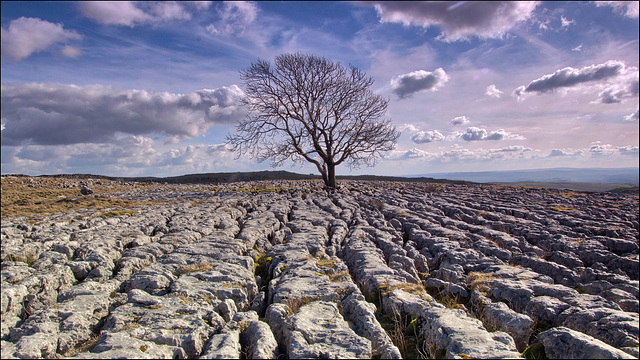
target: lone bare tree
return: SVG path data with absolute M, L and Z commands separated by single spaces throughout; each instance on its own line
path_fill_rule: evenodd
M 400 134 L 391 123 L 390 119 L 383 118 L 389 102 L 369 89 L 374 80 L 354 66 L 346 67 L 318 56 L 297 53 L 280 55 L 275 58 L 273 67 L 268 61 L 258 60 L 246 69 L 239 70 L 246 94 L 245 102 L 249 110 L 247 117 L 238 124 L 235 134 L 227 136 L 227 141 L 238 154 L 247 153 L 261 162 L 270 158 L 274 167 L 288 160 L 299 162 L 307 161 L 315 165 L 321 174 L 326 186 L 336 188 L 335 167 L 346 162 L 352 169 L 364 164 L 372 167 L 385 151 L 393 149 Z

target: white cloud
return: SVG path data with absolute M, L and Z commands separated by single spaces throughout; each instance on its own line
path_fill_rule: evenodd
M 624 120 L 627 121 L 631 122 L 632 121 L 638 121 L 639 119 L 639 109 L 635 109 L 637 110 L 635 112 L 624 117 Z
M 559 88 L 574 86 L 581 83 L 605 79 L 619 75 L 625 67 L 623 62 L 611 60 L 602 64 L 589 66 L 578 69 L 568 67 L 558 70 L 552 74 L 542 76 L 542 77 L 533 81 L 523 89 L 526 92 L 533 92 L 542 93 L 551 92 Z
M 81 55 L 81 51 L 78 49 L 74 47 L 67 45 L 61 51 L 64 56 L 72 58 L 76 58 L 80 56 Z
M 466 132 L 453 131 L 447 135 L 443 135 L 439 130 L 428 130 L 424 131 L 419 129 L 415 126 L 410 124 L 400 126 L 400 130 L 408 132 L 413 143 L 420 144 L 430 143 L 443 141 L 456 142 L 462 140 L 466 141 L 505 140 L 526 140 L 523 136 L 509 133 L 503 129 L 496 130 L 490 132 L 485 129 L 476 127 L 471 127 L 467 128 Z M 461 116 L 453 119 L 451 123 L 460 124 L 469 123 L 467 116 Z M 515 145 L 514 149 L 521 149 Z
M 411 137 L 411 140 L 415 143 L 419 144 L 435 142 L 444 140 L 445 136 L 440 133 L 439 131 L 435 130 L 431 130 L 427 131 L 421 131 Z
M 433 157 L 433 155 L 420 149 L 414 148 L 409 150 L 393 150 L 389 152 L 385 159 L 390 160 L 397 160 L 418 159 L 429 159 Z
M 43 51 L 48 49 L 57 43 L 64 43 L 71 40 L 80 40 L 83 36 L 72 30 L 65 30 L 61 24 L 48 22 L 39 18 L 33 18 L 21 17 L 10 22 L 7 29 L 1 27 L 1 56 L 7 56 L 13 60 L 18 61 L 28 57 L 34 53 Z
M 132 26 L 142 23 L 149 22 L 153 19 L 153 17 L 137 7 L 132 1 L 117 1 L 113 2 L 101 1 L 86 1 L 78 4 L 79 8 L 83 15 L 96 21 L 103 24 L 110 24 Z
M 454 118 L 449 122 L 453 125 L 461 125 L 469 123 L 471 121 L 465 116 L 459 116 Z
M 608 144 L 595 144 L 590 147 L 589 152 L 592 157 L 612 157 L 618 155 L 635 156 L 639 156 L 639 147 L 634 145 L 623 146 L 619 147 Z
M 618 152 L 622 155 L 635 156 L 637 156 L 636 157 L 640 155 L 640 147 L 638 146 L 626 146 L 622 147 L 617 147 Z
M 636 98 L 639 96 L 639 85 L 640 83 L 637 68 L 631 67 L 620 76 L 615 79 L 616 81 L 606 85 L 606 88 L 598 95 L 597 99 L 592 102 L 595 103 L 605 103 L 603 104 L 622 103 L 625 99 Z
M 400 132 L 416 133 L 420 131 L 414 124 L 403 124 L 397 127 Z
M 526 86 L 521 86 L 515 89 L 512 95 L 521 100 L 529 93 L 545 94 L 546 93 L 553 93 L 560 89 L 567 88 L 581 88 L 588 85 L 592 85 L 605 84 L 610 81 L 619 81 L 621 76 L 626 78 L 635 76 L 637 78 L 637 68 L 633 67 L 627 67 L 622 61 L 610 60 L 598 65 L 592 65 L 577 69 L 571 67 L 567 67 L 556 71 L 552 74 L 545 75 L 531 82 Z M 637 80 L 635 82 L 635 91 L 637 94 Z M 634 89 L 634 85 L 632 83 L 629 88 Z
M 173 1 L 147 2 L 117 1 L 86 1 L 78 4 L 79 8 L 83 15 L 100 23 L 110 25 L 121 25 L 133 27 L 139 25 L 174 20 L 186 20 L 191 19 L 191 14 L 187 7 L 192 7 L 196 10 L 207 9 L 211 2 L 177 2 Z
M 583 155 L 584 151 L 580 150 L 575 150 L 568 148 L 570 149 L 553 149 L 548 156 L 551 157 L 575 157 Z
M 623 15 L 630 18 L 638 18 L 639 14 L 639 1 L 596 1 L 596 6 L 600 7 L 603 6 L 608 6 L 613 7 L 614 11 Z
M 413 25 L 425 28 L 437 26 L 443 30 L 438 39 L 449 42 L 468 39 L 472 37 L 485 38 L 498 38 L 503 36 L 520 23 L 531 18 L 539 2 L 499 1 L 485 2 L 419 2 L 388 1 L 384 2 L 372 2 L 382 22 L 401 23 L 406 26 Z
M 259 8 L 255 2 L 237 1 L 225 1 L 218 10 L 221 19 L 217 23 L 207 25 L 206 30 L 215 35 L 219 34 L 224 35 L 243 33 L 246 27 L 255 21 L 257 17 Z
M 127 136 L 113 141 L 107 144 L 83 143 L 63 145 L 28 145 L 12 147 L 3 147 L 2 158 L 3 173 L 53 174 L 58 173 L 88 173 L 109 175 L 125 173 L 129 176 L 159 176 L 183 175 L 188 173 L 245 170 L 252 162 L 245 158 L 239 162 L 226 144 L 204 145 L 200 144 L 162 150 L 153 139 L 141 136 Z
M 575 23 L 575 20 L 569 20 L 563 16 L 561 16 L 561 27 L 566 27 L 570 26 L 570 25 Z
M 432 172 L 443 171 L 442 169 L 450 169 L 447 171 L 480 171 L 489 167 L 527 168 L 527 166 L 549 166 L 549 164 L 555 164 L 559 166 L 570 166 L 580 163 L 594 167 L 600 166 L 607 162 L 616 161 L 622 164 L 634 164 L 639 154 L 639 147 L 635 145 L 616 147 L 609 145 L 595 144 L 590 148 L 574 150 L 570 148 L 560 149 L 553 149 L 550 153 L 546 150 L 534 149 L 524 146 L 510 146 L 499 148 L 485 149 L 481 148 L 471 149 L 454 145 L 451 149 L 437 152 L 429 152 L 416 148 L 405 150 L 393 150 L 386 159 L 390 163 L 401 163 L 398 165 L 392 166 L 406 173 L 408 169 L 418 169 L 412 173 L 419 173 L 421 169 L 433 169 Z M 542 155 L 546 151 L 548 155 Z
M 469 127 L 465 133 L 461 134 L 461 139 L 468 141 L 500 140 L 524 140 L 525 138 L 519 135 L 509 133 L 502 129 L 497 130 L 489 133 L 486 129 L 475 127 Z
M 599 145 L 592 145 L 588 152 L 590 152 L 592 156 L 602 156 L 614 154 L 615 150 L 610 144 L 605 144 L 601 145 L 597 144 Z
M 174 1 L 161 1 L 157 3 L 152 5 L 147 3 L 149 13 L 151 13 L 156 19 L 169 20 L 186 20 L 191 19 L 191 14 L 184 8 L 182 4 Z
M 199 90 L 189 94 L 174 94 L 166 92 L 153 92 L 142 90 L 118 90 L 108 86 L 97 85 L 81 86 L 46 83 L 3 83 L 1 92 L 2 104 L 2 120 L 5 128 L 2 132 L 2 144 L 14 146 L 22 144 L 51 144 L 100 143 L 112 141 L 120 134 L 141 135 L 155 134 L 165 136 L 171 141 L 203 135 L 211 125 L 235 122 L 245 115 L 245 108 L 239 104 L 245 93 L 235 85 L 212 90 L 208 89 Z
M 491 149 L 490 152 L 506 152 L 510 153 L 517 152 L 528 152 L 533 150 L 531 148 L 517 145 L 513 146 L 506 147 L 499 149 Z
M 485 89 L 485 93 L 483 93 L 487 96 L 495 98 L 500 98 L 503 93 L 503 92 L 498 89 L 495 84 L 491 84 Z
M 390 81 L 392 92 L 402 99 L 410 97 L 415 93 L 423 91 L 436 91 L 442 87 L 450 78 L 442 68 L 438 68 L 432 72 L 420 70 L 397 76 Z

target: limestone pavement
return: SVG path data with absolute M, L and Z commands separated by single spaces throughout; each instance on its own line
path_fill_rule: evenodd
M 638 262 L 638 195 L 607 193 L 585 193 L 505 186 L 352 181 L 341 183 L 337 190 L 327 190 L 315 181 L 272 181 L 218 185 L 193 185 L 180 192 L 158 189 L 124 191 L 111 196 L 135 199 L 168 199 L 165 204 L 135 208 L 119 216 L 105 217 L 97 213 L 73 211 L 51 215 L 34 224 L 22 217 L 2 219 L 2 267 L 1 314 L 2 358 L 399 358 L 403 357 L 492 358 L 516 358 L 543 351 L 550 358 L 638 358 L 639 285 Z

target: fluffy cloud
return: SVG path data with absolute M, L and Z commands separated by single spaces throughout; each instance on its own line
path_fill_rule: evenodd
M 65 43 L 71 40 L 80 40 L 83 36 L 72 30 L 65 30 L 61 24 L 57 23 L 53 23 L 36 18 L 21 17 L 10 22 L 7 29 L 1 27 L 1 56 L 6 56 L 16 61 L 21 60 L 36 52 L 40 52 L 48 49 L 57 43 Z M 74 54 L 63 51 L 63 55 L 73 57 Z
M 418 144 L 434 142 L 441 141 L 445 139 L 445 136 L 440 133 L 439 131 L 435 130 L 431 130 L 429 131 L 420 131 L 416 134 L 411 137 L 412 141 Z
M 487 87 L 484 94 L 489 97 L 498 98 L 500 98 L 503 93 L 503 92 L 498 89 L 497 88 L 494 84 L 492 84 Z
M 624 120 L 627 121 L 638 121 L 639 119 L 639 109 L 635 109 L 637 110 L 635 112 L 624 117 Z
M 531 93 L 545 93 L 552 92 L 560 88 L 569 87 L 587 82 L 607 79 L 621 74 L 625 67 L 624 63 L 614 60 L 610 60 L 602 64 L 589 66 L 578 69 L 568 67 L 558 70 L 552 74 L 545 75 L 540 78 L 533 81 L 527 86 L 522 86 L 516 89 L 515 94 L 519 96 L 526 92 Z
M 621 98 L 638 96 L 638 69 L 634 67 L 628 67 L 621 61 L 610 60 L 601 64 L 588 66 L 578 69 L 567 67 L 556 71 L 552 74 L 545 75 L 531 82 L 526 86 L 521 86 L 515 89 L 512 95 L 522 101 L 527 93 L 535 93 L 539 94 L 552 93 L 559 89 L 568 88 L 579 88 L 593 84 L 603 86 L 609 86 L 609 88 L 600 93 L 597 102 L 608 103 L 620 102 Z
M 143 135 L 153 134 L 166 136 L 171 140 L 193 137 L 204 134 L 209 127 L 217 123 L 233 123 L 245 115 L 245 108 L 239 104 L 244 95 L 241 89 L 234 85 L 213 90 L 209 89 L 200 90 L 189 94 L 173 94 L 166 92 L 153 92 L 142 90 L 118 90 L 111 87 L 98 85 L 86 86 L 65 85 L 45 83 L 3 83 L 1 90 L 2 108 L 1 113 L 3 128 L 1 137 L 3 145 L 38 144 L 42 145 L 109 142 L 117 138 L 118 134 Z
M 206 28 L 210 33 L 215 35 L 220 34 L 224 35 L 242 33 L 247 26 L 257 19 L 258 9 L 257 4 L 253 2 L 235 1 L 224 2 L 218 10 L 218 12 L 221 18 L 219 22 L 207 26 Z
M 210 2 L 192 2 L 186 3 L 172 1 L 150 2 L 114 1 L 115 2 L 103 1 L 88 1 L 78 3 L 79 8 L 83 15 L 96 21 L 102 24 L 132 26 L 150 23 L 154 23 L 171 20 L 186 20 L 191 19 L 191 14 L 187 8 L 192 6 L 194 10 L 201 9 L 205 9 L 210 6 Z
M 515 146 L 511 146 L 499 149 L 493 149 L 489 151 L 492 152 L 510 152 L 508 153 L 517 152 L 525 152 L 532 151 L 532 149 L 531 148 L 517 145 Z
M 613 83 L 607 86 L 607 88 L 600 93 L 594 103 L 602 103 L 606 104 L 621 103 L 626 99 L 633 98 L 637 98 L 639 95 L 639 79 L 637 69 L 634 71 L 632 70 L 636 68 L 629 68 L 630 71 L 627 72 L 621 76 Z
M 525 138 L 519 135 L 511 134 L 502 129 L 497 130 L 490 133 L 488 133 L 486 129 L 475 127 L 469 127 L 466 132 L 460 135 L 461 139 L 468 141 L 498 140 L 524 140 Z
M 608 157 L 617 155 L 638 156 L 639 154 L 639 146 L 633 146 L 615 147 L 609 144 L 595 144 L 590 147 L 589 152 L 592 157 Z
M 396 160 L 419 159 L 429 159 L 433 157 L 433 155 L 420 149 L 415 148 L 408 150 L 404 151 L 400 150 L 392 150 L 385 159 L 392 160 Z
M 415 148 L 408 150 L 393 150 L 386 159 L 396 161 L 409 161 L 423 163 L 432 163 L 436 164 L 445 163 L 461 163 L 479 161 L 506 161 L 515 160 L 519 161 L 528 160 L 541 160 L 548 161 L 553 157 L 556 161 L 565 158 L 573 162 L 579 159 L 586 160 L 590 158 L 595 159 L 609 159 L 614 158 L 621 159 L 625 158 L 632 160 L 640 155 L 640 150 L 637 145 L 633 145 L 617 147 L 607 144 L 594 144 L 591 148 L 574 150 L 575 149 L 554 149 L 546 156 L 539 156 L 540 150 L 535 150 L 529 147 L 521 146 L 510 146 L 501 148 L 489 149 L 470 149 L 458 147 L 445 151 L 435 152 L 428 152 Z
M 411 97 L 414 93 L 422 91 L 436 91 L 443 86 L 450 78 L 442 68 L 439 68 L 431 72 L 420 70 L 401 75 L 392 79 L 390 83 L 392 91 L 401 99 Z
M 480 149 L 472 150 L 463 148 L 454 149 L 440 153 L 434 158 L 443 162 L 468 161 L 482 160 L 486 161 L 497 160 L 501 160 L 520 159 L 525 157 L 527 153 L 532 152 L 531 148 L 520 146 L 512 146 L 508 147 L 495 149 Z
M 550 152 L 549 157 L 572 157 L 579 156 L 583 154 L 583 150 L 563 149 L 554 149 Z
M 469 123 L 471 121 L 465 116 L 459 116 L 454 118 L 449 122 L 453 125 L 460 125 Z
M 623 147 L 618 147 L 616 148 L 618 152 L 622 155 L 636 156 L 636 157 L 640 155 L 640 147 L 638 146 L 627 146 Z
M 561 16 L 561 27 L 567 27 L 571 25 L 571 24 L 575 24 L 575 20 L 569 20 L 563 16 Z
M 397 127 L 399 131 L 405 133 L 403 132 L 415 133 L 420 131 L 414 124 L 410 124 L 406 123 L 401 125 Z
M 67 45 L 61 51 L 61 52 L 64 56 L 72 58 L 76 58 L 80 56 L 81 55 L 81 51 L 78 49 L 74 47 Z
M 615 11 L 627 17 L 632 18 L 638 18 L 639 14 L 639 3 L 636 1 L 596 1 L 596 6 L 600 7 L 603 6 L 608 6 L 613 7 L 614 11 Z
M 470 37 L 489 38 L 501 37 L 521 22 L 531 18 L 538 2 L 499 1 L 485 2 L 420 2 L 386 1 L 384 2 L 372 2 L 382 22 L 402 23 L 407 26 L 412 25 L 424 27 L 438 26 L 443 30 L 438 39 L 449 42 L 469 39 Z
M 453 131 L 447 135 L 443 135 L 439 130 L 430 130 L 424 131 L 411 124 L 404 124 L 399 128 L 404 132 L 408 132 L 412 141 L 417 144 L 422 144 L 443 141 L 450 141 L 454 142 L 462 140 L 467 141 L 502 140 L 526 140 L 523 136 L 510 133 L 502 129 L 489 132 L 485 129 L 476 127 L 471 127 L 467 128 L 466 132 Z M 465 115 L 453 119 L 450 123 L 461 124 L 469 122 Z M 514 149 L 521 149 L 517 145 Z
M 163 176 L 179 175 L 198 172 L 232 171 L 245 170 L 251 162 L 247 158 L 237 162 L 236 154 L 232 153 L 226 144 L 207 145 L 201 144 L 163 150 L 151 138 L 140 136 L 126 136 L 107 144 L 86 143 L 63 145 L 31 145 L 3 148 L 2 155 L 2 163 L 3 173 L 55 174 L 56 173 L 88 173 L 109 175 L 118 174 L 127 174 L 127 176 L 158 176 L 160 171 Z

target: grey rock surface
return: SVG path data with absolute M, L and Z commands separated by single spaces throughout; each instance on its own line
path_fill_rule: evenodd
M 624 352 L 583 333 L 563 327 L 558 327 L 539 334 L 538 339 L 543 345 L 546 354 L 548 358 L 563 359 L 633 359 L 637 357 Z
M 429 357 L 439 357 L 443 354 L 448 358 L 462 357 L 479 358 L 520 358 L 520 354 L 512 337 L 501 331 L 490 332 L 485 329 L 480 320 L 468 317 L 463 311 L 437 307 L 423 309 L 418 315 L 418 325 L 427 350 Z
M 287 351 L 289 358 L 371 358 L 371 342 L 355 333 L 341 315 L 339 310 L 335 303 L 320 301 L 315 301 L 301 307 L 296 314 L 287 319 L 286 324 L 285 336 L 287 340 Z
M 40 216 L 36 221 L 25 217 L 3 218 L 0 230 L 2 358 L 375 358 L 428 357 L 518 358 L 527 346 L 543 346 L 548 358 L 637 358 L 639 310 L 638 261 L 638 195 L 610 193 L 581 193 L 559 190 L 483 185 L 349 181 L 330 191 L 314 181 L 274 181 L 219 184 L 162 185 L 145 190 L 134 187 L 107 196 L 136 200 L 156 200 L 160 203 L 131 209 L 118 216 L 99 216 L 103 213 L 84 209 Z

